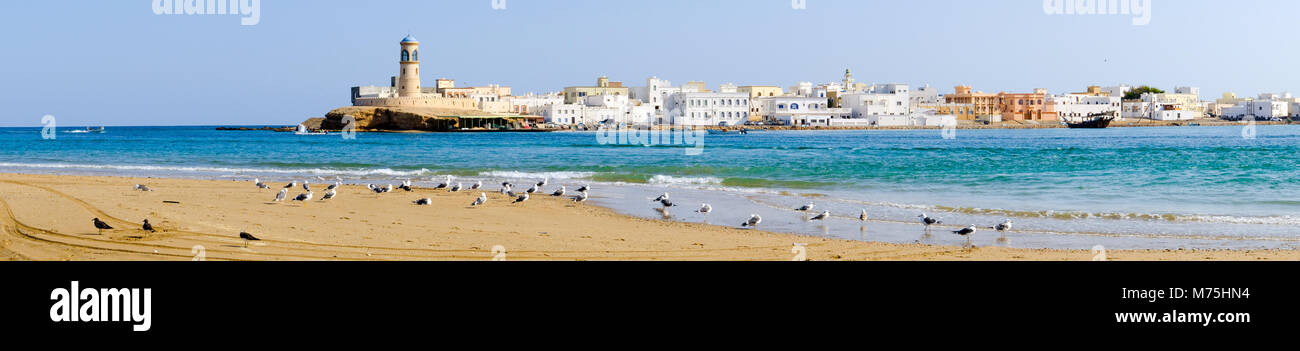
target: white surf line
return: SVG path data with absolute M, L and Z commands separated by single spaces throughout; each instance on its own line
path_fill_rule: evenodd
M 1221 241 L 1257 241 L 1280 242 L 1300 242 L 1300 237 L 1291 238 L 1275 237 L 1220 236 L 1214 236 L 1191 234 L 1186 235 L 1170 234 L 1138 233 L 1127 234 L 1117 233 L 1083 232 L 1068 232 L 1049 230 L 1014 230 L 1006 232 L 1027 235 L 1044 235 L 1077 236 L 1123 238 L 1160 239 L 1202 240 Z M 760 200 L 753 196 L 745 196 L 753 203 L 774 209 L 793 213 L 798 212 L 781 205 Z M 868 220 L 867 223 L 879 223 L 900 224 L 912 226 L 921 226 L 913 221 L 882 220 L 873 218 Z M 860 222 L 857 217 L 837 216 L 833 215 L 831 219 L 842 219 Z M 934 227 L 955 229 L 964 228 L 966 226 L 948 225 L 936 225 Z M 829 199 L 830 202 L 853 203 L 833 199 Z

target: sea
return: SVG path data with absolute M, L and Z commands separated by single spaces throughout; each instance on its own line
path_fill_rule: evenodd
M 44 131 L 40 128 L 0 128 L 0 172 L 11 173 L 185 178 L 246 181 L 257 177 L 269 183 L 339 178 L 350 184 L 395 184 L 410 178 L 419 187 L 443 182 L 447 175 L 466 185 L 481 181 L 493 192 L 505 181 L 526 185 L 549 179 L 548 193 L 564 185 L 569 191 L 590 184 L 592 204 L 632 216 L 737 227 L 755 213 L 764 217 L 758 229 L 809 236 L 880 242 L 1066 249 L 1236 249 L 1296 249 L 1300 240 L 1300 126 L 1253 126 L 1117 128 L 1096 130 L 1049 129 L 806 131 L 765 131 L 746 134 L 704 135 L 697 153 L 682 145 L 614 145 L 594 132 L 519 133 L 357 133 L 353 135 L 300 135 L 269 131 L 218 131 L 216 126 L 172 127 L 108 127 L 104 133 L 72 133 L 83 126 Z M 652 199 L 666 192 L 678 206 L 665 210 Z M 918 219 L 923 213 L 944 223 L 927 230 Z M 972 224 L 981 230 L 969 238 L 951 233 Z M 1012 231 L 998 233 L 990 228 L 1006 220 L 1014 223 Z M 824 210 L 833 215 L 828 221 L 809 220 Z M 715 211 L 706 214 L 695 211 L 707 202 Z M 814 203 L 813 214 L 793 210 Z M 859 220 L 861 210 L 868 212 L 869 221 Z

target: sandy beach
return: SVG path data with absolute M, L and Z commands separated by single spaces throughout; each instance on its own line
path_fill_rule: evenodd
M 192 260 L 201 255 L 206 260 L 300 261 L 331 260 L 492 260 L 494 247 L 504 247 L 506 260 L 603 261 L 791 261 L 795 243 L 806 244 L 808 261 L 855 261 L 864 260 L 923 261 L 977 260 L 984 261 L 1091 261 L 1096 254 L 1086 251 L 946 247 L 914 244 L 889 244 L 827 239 L 716 226 L 643 219 L 617 214 L 610 210 L 547 196 L 537 196 L 523 204 L 510 204 L 506 197 L 490 191 L 487 206 L 469 208 L 479 192 L 450 193 L 426 189 L 375 195 L 362 186 L 343 186 L 336 199 L 320 202 L 321 191 L 311 203 L 271 202 L 282 183 L 269 183 L 274 190 L 257 189 L 250 182 L 41 175 L 0 174 L 0 260 L 70 261 Z M 1107 252 L 1108 260 L 1225 261 L 1298 260 L 1300 253 L 1286 250 L 1249 251 L 1144 250 Z M 99 234 L 90 219 L 98 217 L 116 228 Z M 237 236 L 243 230 L 264 239 L 246 246 Z M 139 230 L 143 219 L 149 219 L 159 231 L 152 233 Z M 431 206 L 415 206 L 412 201 L 426 197 L 434 199 Z M 148 184 L 155 192 L 133 191 L 134 184 Z M 301 188 L 294 188 L 289 197 L 302 192 Z

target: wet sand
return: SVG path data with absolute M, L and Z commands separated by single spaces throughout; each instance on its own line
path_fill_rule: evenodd
M 806 259 L 816 261 L 886 260 L 891 261 L 1092 261 L 1097 254 L 1087 251 L 944 246 L 876 243 L 800 236 L 728 227 L 637 218 L 618 214 L 608 209 L 547 196 L 536 196 L 524 204 L 511 204 L 509 199 L 490 190 L 488 204 L 475 209 L 468 206 L 480 192 L 451 193 L 426 189 L 375 195 L 363 186 L 344 185 L 335 200 L 320 201 L 325 185 L 313 185 L 317 197 L 308 203 L 271 201 L 288 179 L 265 180 L 273 189 L 257 189 L 251 182 L 44 175 L 0 174 L 0 260 L 89 261 L 227 260 L 279 261 L 358 260 L 478 261 L 482 260 L 631 261 L 790 261 L 796 257 L 795 243 L 806 244 Z M 1126 261 L 1207 261 L 1300 260 L 1300 252 L 1285 250 L 1244 251 L 1142 250 L 1106 252 L 1107 259 Z M 116 228 L 99 233 L 91 222 L 96 216 Z M 245 244 L 237 235 L 244 230 L 264 240 Z M 149 219 L 159 231 L 153 234 L 139 229 L 143 219 Z M 432 197 L 432 206 L 415 206 L 413 200 Z M 133 191 L 134 184 L 147 184 L 154 192 Z M 291 198 L 304 191 L 297 186 L 289 192 Z

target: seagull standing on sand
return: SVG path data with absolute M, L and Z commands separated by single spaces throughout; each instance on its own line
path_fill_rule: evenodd
M 757 214 L 752 214 L 750 219 L 742 224 L 741 226 L 744 227 L 754 228 L 762 222 L 762 217 Z
M 486 193 L 481 193 L 480 197 L 479 197 L 469 206 L 474 207 L 476 207 L 485 204 L 488 198 L 487 199 Z
M 584 192 L 589 192 L 590 188 L 590 186 L 588 185 L 584 185 L 578 189 L 577 192 L 581 193 Z
M 514 204 L 521 203 L 529 200 L 529 194 L 527 193 L 523 193 L 525 194 L 522 194 L 511 203 Z
M 270 187 L 268 186 L 257 178 L 254 179 L 255 186 L 256 186 L 260 189 L 267 189 Z
M 154 190 L 149 187 L 145 185 L 140 184 L 136 184 L 138 185 L 135 185 L 134 190 L 136 190 L 146 192 L 151 192 Z
M 387 193 L 392 192 L 392 191 L 394 188 L 392 184 L 388 184 L 383 190 L 382 193 Z
M 448 175 L 443 183 L 441 183 L 436 186 L 435 186 L 434 190 L 439 190 L 448 188 L 451 186 L 452 176 Z
M 321 200 L 322 201 L 333 199 L 337 194 L 335 190 L 333 189 L 328 189 L 325 193 Z
M 282 188 L 277 194 L 275 197 L 274 202 L 280 202 L 286 199 L 288 191 L 288 188 Z
M 331 191 L 335 190 L 342 185 L 341 184 L 340 182 L 335 182 L 326 188 L 327 191 Z
M 411 187 L 411 182 L 408 178 L 408 180 L 404 180 L 398 188 L 408 192 L 412 192 L 413 190 L 412 185 Z
M 299 195 L 293 199 L 293 201 L 304 202 L 309 201 L 314 197 L 314 193 L 309 191 L 309 192 L 302 194 Z
M 818 221 L 829 219 L 831 217 L 831 213 L 828 211 L 824 211 L 824 212 L 816 216 L 811 218 L 811 220 Z
M 482 181 L 476 181 L 476 183 L 472 185 L 471 184 L 470 190 L 478 190 L 482 189 L 483 185 Z
M 513 194 L 512 185 L 506 182 L 500 190 L 501 195 L 502 194 L 506 194 L 511 196 L 515 196 Z
M 544 191 L 544 189 L 548 184 L 549 182 L 549 178 L 544 178 L 543 180 L 536 184 L 538 188 L 538 191 Z
M 110 230 L 115 229 L 112 227 L 98 218 L 94 218 L 92 221 L 93 225 L 98 229 L 100 235 L 102 235 L 103 230 Z
M 249 241 L 258 241 L 262 240 L 246 232 L 241 231 L 240 235 L 239 236 L 243 241 L 244 239 L 244 247 L 247 248 L 249 243 Z
M 561 186 L 558 190 L 553 193 L 552 194 L 553 197 L 562 197 L 564 196 L 566 192 L 566 188 L 565 186 Z
M 538 185 L 533 185 L 533 186 L 529 188 L 526 192 L 526 193 L 531 194 L 536 193 L 540 190 Z
M 424 206 L 431 205 L 432 203 L 432 199 L 430 198 L 424 198 L 413 202 L 415 205 Z
M 156 231 L 150 223 L 148 219 L 144 219 L 146 220 L 143 220 L 142 230 L 150 232 L 156 232 Z
M 450 189 L 450 192 L 458 192 L 462 190 L 463 188 L 462 183 L 457 183 L 455 186 Z
M 297 185 L 296 181 L 291 181 L 291 182 L 284 186 L 283 188 L 286 189 L 290 189 L 296 187 Z
M 586 201 L 589 197 L 588 193 L 584 191 L 580 191 L 578 195 L 573 197 L 572 200 L 575 202 L 581 203 Z
M 708 215 L 707 214 L 711 213 L 713 209 L 712 206 L 706 203 L 707 204 L 702 204 L 702 207 L 698 210 L 696 212 Z
M 311 192 L 309 181 L 304 181 L 302 185 L 302 187 L 304 190 L 305 191 Z
M 815 203 L 810 203 L 808 204 L 803 206 L 795 209 L 797 211 L 804 212 L 808 212 L 812 211 L 815 207 Z

